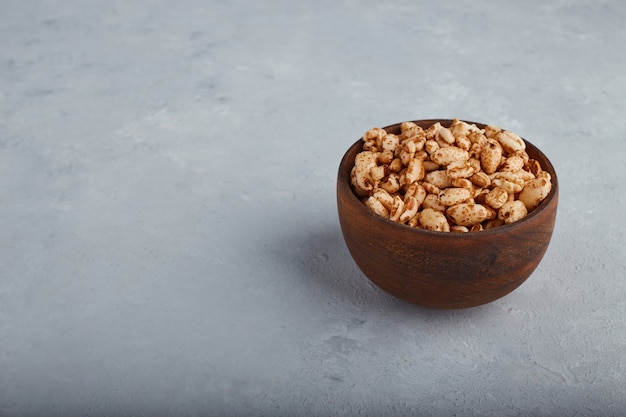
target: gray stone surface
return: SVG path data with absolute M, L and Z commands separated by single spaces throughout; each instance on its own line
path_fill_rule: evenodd
M 0 15 L 0 416 L 210 415 L 273 416 L 371 415 L 500 416 L 526 415 L 615 416 L 626 414 L 626 252 L 625 248 L 626 142 L 626 3 L 620 0 L 495 2 L 489 1 L 199 1 L 3 0 Z M 434 116 L 494 123 L 517 132 L 544 150 L 559 172 L 561 200 L 553 242 L 538 269 L 519 290 L 489 305 L 460 311 L 433 311 L 402 303 L 372 286 L 356 268 L 341 238 L 335 207 L 335 174 L 343 153 L 367 128 Z

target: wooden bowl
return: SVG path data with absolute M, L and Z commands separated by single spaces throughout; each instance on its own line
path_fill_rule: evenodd
M 372 213 L 357 197 L 350 186 L 350 173 L 356 154 L 362 150 L 362 142 L 360 138 L 345 154 L 339 166 L 337 184 L 338 214 L 343 235 L 351 256 L 364 274 L 381 289 L 400 299 L 419 305 L 433 308 L 446 309 L 468 308 L 488 303 L 507 295 L 521 285 L 533 272 L 545 254 L 553 232 L 558 204 L 558 181 L 553 165 L 541 151 L 526 140 L 526 150 L 530 157 L 539 161 L 543 169 L 552 175 L 552 190 L 539 206 L 523 219 L 514 223 L 478 232 L 456 233 L 429 231 L 397 223 Z M 425 129 L 437 121 L 448 128 L 452 120 L 419 120 L 414 122 Z M 400 134 L 400 123 L 384 128 L 389 133 Z M 485 128 L 485 124 L 475 123 L 479 128 Z

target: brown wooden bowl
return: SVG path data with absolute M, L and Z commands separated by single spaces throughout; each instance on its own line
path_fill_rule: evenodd
M 339 166 L 337 185 L 338 214 L 343 235 L 351 256 L 362 271 L 373 283 L 392 295 L 406 301 L 427 307 L 443 309 L 468 308 L 488 303 L 507 295 L 522 284 L 533 272 L 545 254 L 554 229 L 558 202 L 558 181 L 553 165 L 541 151 L 526 140 L 526 150 L 530 157 L 539 161 L 543 169 L 551 173 L 553 186 L 549 195 L 525 218 L 514 223 L 478 232 L 456 233 L 429 231 L 397 223 L 373 213 L 357 198 L 350 185 L 350 173 L 356 154 L 362 150 L 362 142 L 360 138 L 345 154 Z M 424 129 L 437 122 L 448 128 L 453 120 L 414 120 Z M 384 128 L 388 133 L 400 134 L 400 123 Z M 469 122 L 483 129 L 484 124 Z

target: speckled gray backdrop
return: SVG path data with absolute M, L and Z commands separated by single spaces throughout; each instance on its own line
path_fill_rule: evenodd
M 499 2 L 493 1 L 199 1 L 2 0 L 0 16 L 0 416 L 218 415 L 223 416 L 409 415 L 510 416 L 517 415 L 626 416 L 626 293 L 625 206 L 626 100 L 626 3 L 620 0 Z M 561 201 L 553 241 L 540 267 L 521 288 L 497 302 L 470 310 L 431 311 L 397 301 L 371 285 L 353 264 L 340 234 L 335 205 L 335 174 L 343 152 L 367 129 L 406 120 L 450 116 L 497 124 L 515 131 L 543 149 L 559 171 Z

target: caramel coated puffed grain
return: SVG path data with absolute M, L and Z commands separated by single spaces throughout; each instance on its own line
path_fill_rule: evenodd
M 455 118 L 449 128 L 436 122 L 425 130 L 413 122 L 403 122 L 398 136 L 377 127 L 368 130 L 363 136 L 363 150 L 357 155 L 351 173 L 351 183 L 355 193 L 371 211 L 395 222 L 434 231 L 466 233 L 486 230 L 523 219 L 545 199 L 552 189 L 551 175 L 543 170 L 538 161 L 529 158 L 524 140 L 516 134 L 494 125 L 488 125 L 483 129 Z

